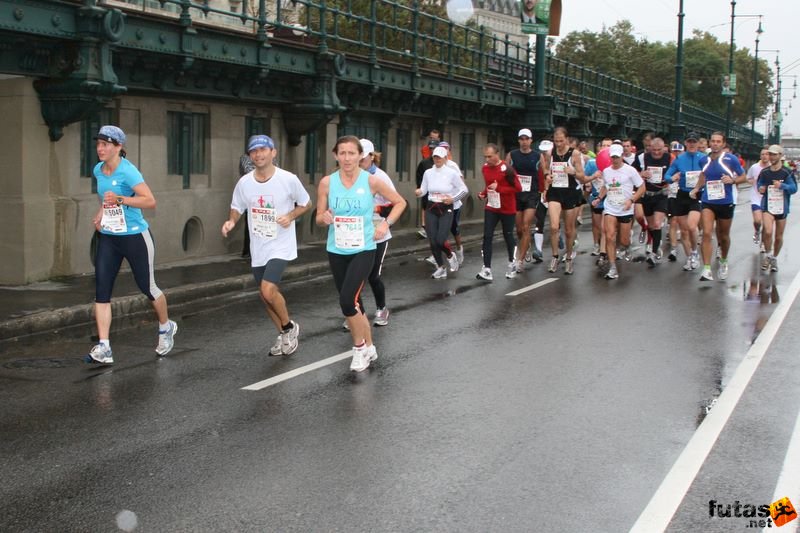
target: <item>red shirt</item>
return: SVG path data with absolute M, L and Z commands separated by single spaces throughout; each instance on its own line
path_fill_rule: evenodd
M 481 194 L 486 196 L 489 185 L 496 181 L 497 185 L 495 191 L 500 194 L 500 208 L 489 207 L 488 202 L 485 208 L 486 210 L 496 212 L 503 214 L 516 214 L 516 193 L 522 191 L 521 184 L 513 167 L 510 168 L 514 174 L 514 185 L 510 185 L 506 177 L 507 164 L 502 161 L 499 165 L 493 166 L 487 164 L 483 164 L 482 171 L 486 186 Z

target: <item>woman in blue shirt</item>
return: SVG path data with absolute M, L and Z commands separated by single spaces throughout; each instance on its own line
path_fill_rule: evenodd
M 100 161 L 94 168 L 93 173 L 97 183 L 97 193 L 101 204 L 93 222 L 98 233 L 95 266 L 96 289 L 95 312 L 99 341 L 84 359 L 90 363 L 113 364 L 113 356 L 109 338 L 112 315 L 110 300 L 115 279 L 120 269 L 123 259 L 127 260 L 139 288 L 151 301 L 159 322 L 158 342 L 156 353 L 160 356 L 166 355 L 174 345 L 173 338 L 178 328 L 176 323 L 168 318 L 166 297 L 154 282 L 154 245 L 148 224 L 142 214 L 142 209 L 153 209 L 156 204 L 153 194 L 137 168 L 127 160 L 124 146 L 126 138 L 125 133 L 118 126 L 104 125 L 95 137 L 97 154 Z
M 333 276 L 339 295 L 340 308 L 347 321 L 353 342 L 353 354 L 350 369 L 359 372 L 367 369 L 372 361 L 377 360 L 377 352 L 372 342 L 370 323 L 358 303 L 361 291 L 373 267 L 376 246 L 375 241 L 384 237 L 390 226 L 397 222 L 407 203 L 400 194 L 377 176 L 371 175 L 359 166 L 363 147 L 356 136 L 345 136 L 338 139 L 333 150 L 340 169 L 327 176 L 323 177 L 318 187 L 316 224 L 328 227 L 327 251 Z M 374 194 L 379 194 L 393 205 L 391 210 L 377 225 L 373 225 Z

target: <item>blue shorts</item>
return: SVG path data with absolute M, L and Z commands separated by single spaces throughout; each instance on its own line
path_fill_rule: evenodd
M 753 212 L 758 211 L 762 211 L 762 209 L 760 205 L 751 203 L 751 209 Z

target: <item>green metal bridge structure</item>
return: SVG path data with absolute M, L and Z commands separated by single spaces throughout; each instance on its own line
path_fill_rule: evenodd
M 384 0 L 119 0 L 0 0 L 0 74 L 32 77 L 51 141 L 58 141 L 66 125 L 88 118 L 122 94 L 214 99 L 280 107 L 289 141 L 293 145 L 337 115 L 345 126 L 350 116 L 368 112 L 389 121 L 398 116 L 423 117 L 432 127 L 453 120 L 486 125 L 500 132 L 498 141 L 513 144 L 518 127 L 529 127 L 540 136 L 563 124 L 576 137 L 636 137 L 646 131 L 677 137 L 690 129 L 704 134 L 725 129 L 725 118 L 688 104 L 677 105 L 672 95 L 659 94 L 546 54 L 542 37 L 534 48 L 493 36 L 486 28 L 465 26 L 422 12 L 420 0 L 401 3 Z M 729 137 L 735 149 L 747 156 L 757 154 L 764 138 L 742 125 L 732 124 Z

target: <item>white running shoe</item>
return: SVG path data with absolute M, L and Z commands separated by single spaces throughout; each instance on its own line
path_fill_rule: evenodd
M 668 261 L 673 262 L 677 261 L 678 253 L 678 252 L 677 248 L 671 248 L 669 253 L 668 256 Z
M 710 268 L 706 268 L 704 267 L 702 273 L 701 271 L 700 281 L 714 281 L 714 278 Z
M 282 355 L 282 334 L 278 334 L 276 339 L 272 347 L 270 348 L 269 353 L 272 356 L 277 356 Z
M 771 264 L 771 260 L 770 256 L 766 255 L 762 260 L 761 265 L 761 270 L 766 271 L 770 269 Z
M 593 248 L 591 254 L 593 256 L 599 256 L 600 254 L 600 245 L 599 243 L 595 243 L 593 246 Z
M 565 275 L 572 275 L 574 272 L 574 267 L 573 265 L 574 259 L 568 259 L 565 263 L 565 272 L 564 270 Z
M 373 325 L 378 326 L 384 326 L 388 325 L 388 320 L 390 312 L 386 307 L 377 310 L 374 318 Z
M 458 260 L 459 267 L 464 261 L 464 249 L 463 245 L 457 247 L 456 253 Z
M 687 259 L 685 263 L 682 267 L 684 271 L 691 271 L 695 268 L 692 262 L 691 258 L 687 258 Z
M 292 320 L 289 321 L 293 328 L 285 332 L 282 332 L 281 336 L 282 340 L 281 351 L 283 355 L 291 355 L 297 350 L 299 342 L 298 341 L 300 330 L 299 324 Z
M 524 266 L 523 261 L 519 260 L 518 259 L 515 263 L 515 269 L 517 273 L 523 273 L 524 271 Z
M 528 263 L 532 262 L 533 261 L 533 257 L 531 247 L 529 247 L 524 256 L 524 261 Z
M 609 269 L 607 273 L 605 275 L 605 279 L 611 280 L 616 279 L 618 279 L 619 275 L 617 270 L 616 265 L 612 265 Z
M 367 351 L 365 355 L 365 359 L 368 365 L 377 360 L 378 356 L 376 347 L 373 345 L 371 345 L 367 347 Z
M 178 330 L 178 326 L 176 322 L 169 320 L 167 330 L 163 332 L 159 331 L 158 340 L 158 344 L 155 350 L 159 356 L 165 356 L 171 351 L 174 345 L 174 336 Z
M 553 273 L 557 271 L 559 263 L 559 258 L 555 255 L 551 260 L 548 268 L 548 272 Z
M 425 239 L 427 238 L 427 234 L 425 229 L 426 228 L 422 227 L 417 231 L 417 236 L 421 239 Z
M 700 252 L 694 251 L 691 256 L 691 260 L 692 270 L 698 269 L 699 265 L 699 253 Z
M 436 271 L 430 276 L 434 279 L 446 279 L 447 277 L 447 271 L 446 267 L 442 266 L 443 267 L 438 267 Z
M 493 281 L 492 271 L 489 267 L 483 266 L 479 272 L 476 276 L 476 278 L 485 280 L 486 281 Z
M 368 348 L 366 346 L 362 347 L 352 347 L 352 356 L 350 368 L 350 371 L 361 372 L 367 369 L 371 360 L 368 352 Z
M 513 279 L 515 278 L 517 274 L 516 267 L 516 261 L 513 261 L 508 264 L 507 270 L 505 275 L 506 279 Z
M 455 252 L 453 252 L 449 258 L 447 258 L 448 263 L 451 271 L 453 272 L 457 272 L 459 268 L 459 264 L 457 256 Z
M 771 272 L 778 272 L 778 268 L 777 257 L 772 256 L 770 263 L 770 268 Z
M 87 362 L 91 363 L 110 364 L 114 363 L 112 351 L 110 347 L 98 342 L 98 344 L 91 348 L 89 354 L 83 359 Z
M 728 276 L 729 266 L 727 261 L 723 262 L 720 262 L 718 270 L 718 278 L 721 280 L 726 280 Z
M 348 323 L 347 319 L 345 319 L 342 324 L 342 329 L 345 331 L 350 331 L 350 327 Z
M 425 261 L 438 268 L 438 264 L 437 264 L 435 259 L 433 255 L 431 253 L 431 255 L 425 258 Z

